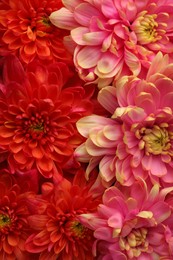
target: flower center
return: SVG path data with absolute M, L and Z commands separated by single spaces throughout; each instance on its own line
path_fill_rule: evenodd
M 152 154 L 156 155 L 163 154 L 168 154 L 173 155 L 171 151 L 170 152 L 171 145 L 170 141 L 173 137 L 172 136 L 165 127 L 160 127 L 156 125 L 154 125 L 152 129 L 143 128 L 136 132 L 136 136 L 141 140 L 139 144 L 139 148 L 141 149 L 145 149 L 146 155 Z
M 39 7 L 36 11 L 32 6 L 28 11 L 29 13 L 30 19 L 28 19 L 28 23 L 27 34 L 30 39 L 35 39 L 36 35 L 40 37 L 50 36 L 50 34 L 53 30 L 54 26 L 51 23 L 49 19 L 49 17 L 50 13 L 54 11 L 52 8 Z M 44 4 L 43 5 L 44 7 Z
M 143 228 L 138 228 L 140 229 L 134 229 L 125 237 L 120 237 L 119 244 L 121 250 L 125 250 L 129 258 L 131 259 L 134 257 L 139 257 L 142 252 L 146 252 L 148 251 L 148 247 L 149 245 L 147 239 L 146 241 L 147 235 L 147 229 Z
M 4 229 L 3 228 L 10 225 L 11 224 L 11 220 L 9 216 L 4 214 L 0 214 L 0 229 Z
M 44 131 L 44 126 L 42 122 L 41 122 L 37 124 L 32 124 L 30 127 L 30 129 L 34 130 L 32 131 L 40 132 Z
M 87 234 L 88 228 L 85 227 L 78 221 L 75 220 L 71 222 L 71 224 L 70 228 L 74 236 L 79 237 L 77 238 L 83 239 Z
M 145 11 L 144 11 L 140 13 L 139 16 L 134 22 L 131 27 L 131 28 L 135 33 L 137 37 L 138 42 L 140 42 L 140 44 L 148 44 L 159 40 L 163 37 L 161 35 L 165 33 L 165 31 L 159 29 L 159 25 L 156 21 L 157 15 L 155 14 L 150 15 Z
M 49 117 L 46 115 L 41 114 L 37 113 L 35 113 L 37 114 L 30 117 L 31 118 L 26 118 L 24 114 L 24 116 L 22 116 L 23 120 L 22 131 L 26 138 L 36 139 L 40 139 L 42 138 L 49 132 L 50 128 L 50 124 Z
M 44 17 L 39 17 L 36 19 L 36 23 L 35 26 L 37 30 L 37 35 L 41 37 L 44 37 L 47 33 L 52 32 L 53 28 L 52 30 L 53 25 L 51 23 L 49 19 L 49 17 L 43 16 Z

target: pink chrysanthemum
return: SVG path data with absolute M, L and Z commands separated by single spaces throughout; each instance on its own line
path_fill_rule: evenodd
M 51 23 L 49 19 L 49 15 L 54 11 L 59 10 L 62 6 L 62 2 L 59 0 L 55 1 L 39 0 L 12 0 L 14 1 L 6 0 L 1 0 L 0 7 L 0 54 L 3 56 L 9 53 L 9 52 L 14 54 L 19 57 L 22 62 L 27 63 L 31 62 L 36 57 L 42 60 L 52 61 L 53 60 L 64 60 L 67 62 L 71 61 L 71 56 L 64 47 L 63 42 L 63 38 L 66 34 L 65 31 L 61 31 Z
M 97 240 L 93 248 L 93 251 L 98 260 L 105 259 L 113 260 L 118 259 L 125 260 L 130 259 L 137 260 L 144 259 L 148 260 L 157 259 L 172 259 L 173 256 L 171 246 L 173 245 L 171 241 L 173 239 L 172 234 L 173 228 L 172 223 L 172 207 L 168 202 L 166 197 L 173 189 L 172 187 L 168 189 L 167 188 L 159 191 L 159 186 L 157 184 L 150 188 L 145 182 L 139 180 L 131 187 L 112 187 L 106 190 L 103 199 L 103 203 L 99 205 L 96 213 L 83 214 L 79 217 L 82 223 L 87 227 L 94 230 L 94 235 Z
M 92 111 L 92 103 L 89 101 L 92 90 L 87 93 L 84 90 L 72 77 L 69 82 L 70 73 L 68 67 L 63 63 L 54 63 L 47 66 L 42 65 L 39 61 L 35 61 L 29 64 L 26 73 L 23 70 L 20 63 L 12 56 L 6 58 L 6 63 L 4 67 L 4 86 L 2 86 L 0 93 L 0 148 L 9 153 L 8 162 L 13 173 L 16 170 L 26 171 L 36 167 L 45 177 L 51 177 L 56 166 L 59 170 L 67 162 L 72 155 L 74 149 L 81 143 L 82 139 L 78 133 L 75 124 L 78 119 Z
M 148 0 L 144 1 L 136 0 L 128 0 L 122 1 L 104 0 L 100 1 L 90 0 L 79 0 L 73 1 L 69 0 L 63 1 L 64 7 L 59 10 L 54 12 L 49 16 L 52 23 L 60 28 L 70 30 L 70 37 L 66 38 L 66 44 L 71 46 L 74 45 L 74 61 L 81 77 L 86 81 L 92 81 L 97 78 L 106 79 L 105 84 L 107 84 L 108 80 L 116 76 L 126 73 L 137 75 L 141 73 L 141 68 L 143 68 L 142 73 L 144 72 L 144 68 L 148 68 L 151 61 L 155 55 L 159 50 L 170 55 L 173 51 L 173 44 L 172 40 L 173 30 L 172 20 L 173 16 L 173 5 L 172 1 L 163 0 Z
M 92 255 L 91 249 L 94 241 L 93 231 L 83 226 L 78 219 L 78 215 L 82 213 L 92 212 L 96 210 L 99 200 L 93 198 L 91 192 L 89 191 L 90 187 L 83 178 L 84 177 L 83 172 L 79 172 L 78 181 L 74 181 L 71 183 L 64 179 L 59 184 L 47 183 L 43 184 L 42 191 L 42 199 L 48 207 L 39 214 L 31 214 L 28 219 L 30 225 L 34 230 L 33 234 L 27 239 L 25 247 L 28 252 L 35 253 L 39 253 L 39 260 L 47 259 L 54 260 L 58 259 L 69 260 L 91 260 L 95 258 Z
M 148 73 L 145 81 L 135 77 L 124 77 L 116 83 L 116 87 L 107 87 L 100 91 L 98 98 L 103 106 L 112 114 L 111 118 L 107 118 L 95 115 L 83 118 L 77 123 L 78 130 L 83 136 L 87 138 L 86 142 L 77 148 L 76 155 L 79 160 L 85 162 L 90 162 L 87 171 L 87 175 L 95 167 L 99 165 L 100 174 L 107 183 L 115 178 L 123 185 L 131 185 L 139 176 L 145 180 L 149 175 L 151 180 L 155 182 L 163 181 L 166 183 L 173 183 L 173 164 L 172 160 L 173 156 L 173 105 L 172 101 L 173 91 L 173 63 L 169 64 L 167 55 L 164 58 L 160 52 L 153 62 Z

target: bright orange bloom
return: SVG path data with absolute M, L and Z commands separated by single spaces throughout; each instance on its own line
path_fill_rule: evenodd
M 25 63 L 29 63 L 36 57 L 42 60 L 60 60 L 71 61 L 71 56 L 65 49 L 63 43 L 63 36 L 65 36 L 65 31 L 60 30 L 53 25 L 49 20 L 49 16 L 51 12 L 57 10 L 63 6 L 60 0 L 55 1 L 29 0 L 12 0 L 14 1 L 6 0 L 1 0 L 0 7 L 0 54 L 3 56 L 10 52 L 14 54 L 19 57 L 21 61 Z
M 0 173 L 0 259 L 9 260 L 14 260 L 18 259 L 25 260 L 33 259 L 28 252 L 25 251 L 24 244 L 30 233 L 30 228 L 28 224 L 27 219 L 29 213 L 26 201 L 31 196 L 33 196 L 31 192 L 24 192 L 23 194 L 18 184 L 15 183 L 15 180 L 12 175 L 8 174 L 1 170 Z
M 5 85 L 1 87 L 0 96 L 0 147 L 9 152 L 8 161 L 12 172 L 18 170 L 23 171 L 27 171 L 36 167 L 46 178 L 52 176 L 57 167 L 61 169 L 72 155 L 75 148 L 81 143 L 83 139 L 77 131 L 75 123 L 78 119 L 92 111 L 92 103 L 89 101 L 91 93 L 86 94 L 84 88 L 76 83 L 72 78 L 68 81 L 70 74 L 68 67 L 63 63 L 54 63 L 47 66 L 42 65 L 39 61 L 35 61 L 27 66 L 27 73 L 24 72 L 20 63 L 15 57 L 9 57 L 6 62 L 3 75 Z
M 40 253 L 39 260 L 47 259 L 52 260 L 60 259 L 65 260 L 90 260 L 94 259 L 91 250 L 94 240 L 92 231 L 81 224 L 78 217 L 81 213 L 88 212 L 93 212 L 96 208 L 99 202 L 99 199 L 94 199 L 91 192 L 89 191 L 90 185 L 87 185 L 86 182 L 81 180 L 84 175 L 83 171 L 81 171 L 78 176 L 81 184 L 75 182 L 71 183 L 64 179 L 61 183 L 57 184 L 49 183 L 45 183 L 42 188 L 43 197 L 45 201 L 45 206 L 47 202 L 47 208 L 38 214 L 31 215 L 28 219 L 30 225 L 34 230 L 33 234 L 26 240 L 26 251 L 33 253 Z

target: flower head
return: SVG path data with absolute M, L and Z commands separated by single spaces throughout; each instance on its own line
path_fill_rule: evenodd
M 86 81 L 93 81 L 98 78 L 104 81 L 99 85 L 107 85 L 113 77 L 118 77 L 123 74 L 131 74 L 136 75 L 143 74 L 158 51 L 171 54 L 173 50 L 172 36 L 173 30 L 172 22 L 173 12 L 173 5 L 171 1 L 158 1 L 154 0 L 140 1 L 131 0 L 119 1 L 108 0 L 99 1 L 87 0 L 72 1 L 63 1 L 65 7 L 52 13 L 50 17 L 51 22 L 60 28 L 70 30 L 70 36 L 66 38 L 67 42 L 71 47 L 71 42 L 75 43 L 74 52 L 74 62 L 78 70 L 81 77 Z
M 39 0 L 37 1 L 29 0 L 16 1 L 2 0 L 0 4 L 0 34 L 1 38 L 0 43 L 1 55 L 12 53 L 18 56 L 22 62 L 26 63 L 30 62 L 36 57 L 42 60 L 52 61 L 53 60 L 65 60 L 66 62 L 71 61 L 71 55 L 65 50 L 62 39 L 65 34 L 66 33 L 61 31 L 52 24 L 49 19 L 51 12 L 55 11 L 62 7 L 61 1 L 43 1 Z
M 56 167 L 60 170 L 72 155 L 74 149 L 82 140 L 76 129 L 75 123 L 80 118 L 88 113 L 92 110 L 92 105 L 89 99 L 92 92 L 86 93 L 80 85 L 72 79 L 68 81 L 70 74 L 68 67 L 63 63 L 54 63 L 47 66 L 42 65 L 38 60 L 28 65 L 26 74 L 23 70 L 21 64 L 12 56 L 6 59 L 6 64 L 4 67 L 4 85 L 1 90 L 0 99 L 1 104 L 0 113 L 0 145 L 3 150 L 9 152 L 8 161 L 12 171 L 18 170 L 22 171 L 26 171 L 36 167 L 45 177 L 51 177 Z
M 76 149 L 76 155 L 79 160 L 86 162 L 90 161 L 87 171 L 88 172 L 99 164 L 100 173 L 103 179 L 108 182 L 116 178 L 122 185 L 131 185 L 139 176 L 145 180 L 149 176 L 152 181 L 157 182 L 164 182 L 170 184 L 173 180 L 172 170 L 173 146 L 173 108 L 172 104 L 173 84 L 172 63 L 168 64 L 167 56 L 163 57 L 160 52 L 156 57 L 151 66 L 145 80 L 142 80 L 136 77 L 124 77 L 117 82 L 116 87 L 107 87 L 101 90 L 99 94 L 99 99 L 102 105 L 112 114 L 111 118 L 94 115 L 80 119 L 77 124 L 79 132 L 87 138 L 86 142 Z
M 172 255 L 169 244 L 170 235 L 172 231 L 172 225 L 169 226 L 172 220 L 171 211 L 172 208 L 166 198 L 167 194 L 171 194 L 173 187 L 159 191 L 159 185 L 155 185 L 151 187 L 141 180 L 139 180 L 131 187 L 112 187 L 106 190 L 103 199 L 103 203 L 99 205 L 96 213 L 82 214 L 79 218 L 85 226 L 94 230 L 94 235 L 97 241 L 92 249 L 96 256 L 103 256 L 98 259 L 124 259 L 122 260 L 131 259 L 158 259 L 162 257 L 166 259 L 171 259 Z
M 20 259 L 24 259 L 28 260 L 32 258 L 29 253 L 25 249 L 24 244 L 26 240 L 30 233 L 30 229 L 29 225 L 27 221 L 27 217 L 29 216 L 29 210 L 27 204 L 28 199 L 33 196 L 32 192 L 22 192 L 14 177 L 6 172 L 1 170 L 0 173 L 0 258 L 10 260 Z
M 28 220 L 34 231 L 27 240 L 25 246 L 27 251 L 34 253 L 40 253 L 39 259 L 51 259 L 53 260 L 58 258 L 71 260 L 84 259 L 89 260 L 94 259 L 90 251 L 94 240 L 92 231 L 82 225 L 77 216 L 82 213 L 93 212 L 98 204 L 99 200 L 93 198 L 91 193 L 89 192 L 90 186 L 83 180 L 83 186 L 81 182 L 84 176 L 82 171 L 79 175 L 80 186 L 75 182 L 71 183 L 64 179 L 57 185 L 56 184 L 48 183 L 43 184 L 42 191 L 42 198 L 48 206 L 39 214 L 34 214 L 29 216 Z

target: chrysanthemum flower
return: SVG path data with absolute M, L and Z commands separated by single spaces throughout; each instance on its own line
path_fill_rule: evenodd
M 35 61 L 28 65 L 26 74 L 22 69 L 21 64 L 17 61 L 15 57 L 8 57 L 4 69 L 4 79 L 5 85 L 1 87 L 0 100 L 0 147 L 9 153 L 8 161 L 13 173 L 16 170 L 26 171 L 36 167 L 45 177 L 51 177 L 55 167 L 61 168 L 73 154 L 73 150 L 81 143 L 82 138 L 77 131 L 75 124 L 78 119 L 92 111 L 92 103 L 89 101 L 92 91 L 86 93 L 82 87 L 72 79 L 68 81 L 70 73 L 67 66 L 63 63 L 53 63 L 46 67 Z
M 63 0 L 64 7 L 59 10 L 54 12 L 49 16 L 52 23 L 60 28 L 70 30 L 70 37 L 67 38 L 67 45 L 71 46 L 75 44 L 74 55 L 74 61 L 81 77 L 87 81 L 92 81 L 98 78 L 103 79 L 110 79 L 115 76 L 119 76 L 121 73 L 138 75 L 143 67 L 142 73 L 149 65 L 156 53 L 160 50 L 164 53 L 172 54 L 173 48 L 173 44 L 172 40 L 173 30 L 172 20 L 173 16 L 173 5 L 172 1 L 146 0 L 148 1 L 132 0 L 119 1 L 107 0 L 98 1 L 88 0 L 77 0 L 79 1 Z
M 171 240 L 170 234 L 172 234 L 172 224 L 169 226 L 172 220 L 172 208 L 169 204 L 166 197 L 173 190 L 173 188 L 167 188 L 159 191 L 159 185 L 157 184 L 150 188 L 144 181 L 139 180 L 131 187 L 111 187 L 105 191 L 103 198 L 103 203 L 98 206 L 97 212 L 88 214 L 82 214 L 79 218 L 84 225 L 94 231 L 94 235 L 97 240 L 93 248 L 93 251 L 97 257 L 97 259 L 107 259 L 112 260 L 119 259 L 123 260 L 132 259 L 145 259 L 149 260 L 154 259 L 172 259 L 173 256 L 169 246 L 169 240 Z
M 54 260 L 58 259 L 73 260 L 90 260 L 95 258 L 92 255 L 91 249 L 94 241 L 93 231 L 83 226 L 78 219 L 78 215 L 82 213 L 93 212 L 98 204 L 98 200 L 93 198 L 91 193 L 89 191 L 90 185 L 87 185 L 86 181 L 83 181 L 83 186 L 81 180 L 83 179 L 80 173 L 79 178 L 80 186 L 76 183 L 71 183 L 64 179 L 61 183 L 57 184 L 47 183 L 44 184 L 42 190 L 42 197 L 47 204 L 47 208 L 38 214 L 34 214 L 29 216 L 28 220 L 31 226 L 36 231 L 27 239 L 25 247 L 28 252 L 36 253 L 40 253 L 39 260 L 47 259 Z
M 22 193 L 20 188 L 18 184 L 16 184 L 13 176 L 1 170 L 0 173 L 0 259 L 13 260 L 19 259 L 24 260 L 24 259 L 28 260 L 32 258 L 28 252 L 26 252 L 24 245 L 26 240 L 30 233 L 30 229 L 29 225 L 27 221 L 27 217 L 29 216 L 29 211 L 26 203 L 30 196 L 32 196 L 30 192 L 26 192 Z
M 32 61 L 36 57 L 42 60 L 44 59 L 52 61 L 53 60 L 60 60 L 71 61 L 71 56 L 64 47 L 63 42 L 64 31 L 61 31 L 51 23 L 49 19 L 49 15 L 54 11 L 60 9 L 62 6 L 62 2 L 59 0 L 55 1 L 39 0 L 38 1 L 32 0 L 16 0 L 12 1 L 8 0 L 2 0 L 0 4 L 0 54 L 3 56 L 10 52 L 18 56 L 22 62 L 27 63 Z
M 85 162 L 90 162 L 87 171 L 88 175 L 90 171 L 99 164 L 100 174 L 107 183 L 115 178 L 123 185 L 131 185 L 139 176 L 145 180 L 149 175 L 153 182 L 159 182 L 159 179 L 169 184 L 173 182 L 173 165 L 172 161 L 173 155 L 173 104 L 172 100 L 173 92 L 173 64 L 168 62 L 168 57 L 158 53 L 149 70 L 146 80 L 142 80 L 135 77 L 124 77 L 116 83 L 116 87 L 107 87 L 100 91 L 98 98 L 103 106 L 112 114 L 111 118 L 107 118 L 95 115 L 83 118 L 77 123 L 78 130 L 83 136 L 87 138 L 86 142 L 77 148 L 76 155 L 79 160 Z

